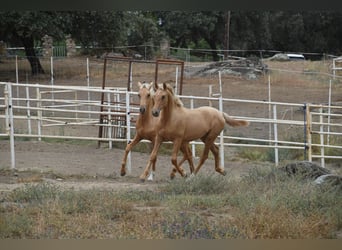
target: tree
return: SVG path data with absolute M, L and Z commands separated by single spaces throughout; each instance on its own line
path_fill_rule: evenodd
M 26 55 L 31 67 L 31 71 L 33 75 L 41 73 L 44 73 L 42 66 L 34 48 L 35 42 L 40 40 L 46 34 L 56 38 L 60 38 L 64 35 L 63 28 L 66 24 L 66 20 L 61 13 L 55 12 L 19 11 L 0 12 L 0 36 L 4 38 L 8 42 L 24 46 Z
M 179 47 L 188 47 L 189 44 L 193 43 L 197 44 L 204 39 L 212 50 L 212 55 L 214 60 L 218 60 L 218 56 L 215 50 L 224 43 L 225 12 L 213 11 L 190 12 L 182 11 L 162 11 L 155 14 L 162 19 L 162 30 L 171 38 L 171 45 Z
M 102 48 L 125 44 L 127 41 L 127 28 L 129 24 L 126 13 L 121 11 L 72 11 L 68 13 L 70 21 L 70 26 L 65 29 L 65 33 L 66 32 L 70 33 L 77 43 L 81 44 L 82 47 L 86 49 L 92 47 L 98 47 Z
M 128 35 L 127 37 L 128 41 L 128 45 L 133 46 L 139 46 L 135 49 L 141 54 L 145 54 L 145 56 L 151 58 L 154 50 L 153 45 L 159 44 L 160 40 L 164 37 L 162 33 L 158 27 L 158 19 L 154 16 L 152 12 L 135 11 L 133 12 L 128 12 L 127 18 L 130 20 L 128 28 Z

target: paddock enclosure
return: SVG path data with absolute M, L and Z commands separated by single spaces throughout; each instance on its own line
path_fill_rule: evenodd
M 29 75 L 27 62 L 23 60 L 10 60 L 1 64 L 2 78 L 0 85 L 0 139 L 8 140 L 11 150 L 11 167 L 16 168 L 15 145 L 16 140 L 38 141 L 43 140 L 82 140 L 98 142 L 98 146 L 111 148 L 118 143 L 126 144 L 133 138 L 135 121 L 138 114 L 137 81 L 149 81 L 168 82 L 172 84 L 186 107 L 191 108 L 208 105 L 224 111 L 235 118 L 249 120 L 251 126 L 244 128 L 226 128 L 217 139 L 216 143 L 220 146 L 221 165 L 228 161 L 227 152 L 233 148 L 237 148 L 241 155 L 249 155 L 257 152 L 267 155 L 267 161 L 274 162 L 276 166 L 283 161 L 301 160 L 318 161 L 323 167 L 328 163 L 340 165 L 342 161 L 342 86 L 340 78 L 331 74 L 331 62 L 324 61 L 316 62 L 305 61 L 285 62 L 265 62 L 268 66 L 266 71 L 259 75 L 257 79 L 247 79 L 242 75 L 228 75 L 224 71 L 200 76 L 192 73 L 210 63 L 203 63 L 162 63 L 156 67 L 156 62 L 131 62 L 109 59 L 104 72 L 103 60 L 86 58 L 60 59 L 56 60 L 52 58 L 46 61 L 45 71 L 51 71 L 43 76 L 33 77 Z M 194 157 L 201 148 L 201 142 L 195 141 L 191 144 Z M 129 158 L 127 163 L 128 171 L 132 163 Z

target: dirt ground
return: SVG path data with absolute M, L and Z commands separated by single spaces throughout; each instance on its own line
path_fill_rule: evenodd
M 124 151 L 118 148 L 110 149 L 106 147 L 97 148 L 97 143 L 82 144 L 42 142 L 34 141 L 16 141 L 16 173 L 2 170 L 10 168 L 10 146 L 8 140 L 1 140 L 0 145 L 0 192 L 12 190 L 29 182 L 43 181 L 56 183 L 62 187 L 78 189 L 105 188 L 111 189 L 128 188 L 150 189 L 155 186 L 169 181 L 169 174 L 171 170 L 171 158 L 166 155 L 158 155 L 157 170 L 154 182 L 141 183 L 139 178 L 148 160 L 149 154 L 145 153 L 132 152 L 132 171 L 122 178 L 120 175 L 121 161 Z M 290 78 L 280 80 L 276 78 L 272 79 L 272 100 L 282 102 L 305 103 L 328 103 L 328 84 L 322 84 L 315 80 L 297 81 L 293 82 Z M 247 80 L 241 77 L 225 76 L 223 80 L 223 97 L 228 98 L 262 100 L 268 100 L 268 86 L 266 78 L 260 77 L 255 80 Z M 252 168 L 261 164 L 268 168 L 273 163 L 257 163 L 236 157 L 232 148 L 231 155 L 226 156 L 225 166 L 227 173 L 227 178 L 234 177 L 240 177 L 248 172 Z M 208 96 L 208 84 L 213 84 L 215 93 L 218 89 L 218 77 L 200 78 L 185 78 L 183 89 L 183 95 L 193 95 Z M 255 106 L 243 109 L 237 104 L 232 104 L 224 107 L 227 113 L 234 115 L 252 115 L 262 111 Z M 332 102 L 342 102 L 342 89 L 341 84 L 334 84 L 332 95 Z M 214 169 L 214 163 L 212 159 L 208 159 L 202 168 L 201 173 L 217 174 Z M 290 65 L 293 69 L 303 70 L 306 66 L 302 63 L 294 63 Z M 261 133 L 261 128 L 251 127 L 250 131 L 254 133 Z M 184 168 L 189 172 L 186 162 Z M 137 77 L 136 81 L 145 79 Z M 234 129 L 233 133 L 240 133 Z M 275 63 L 274 67 L 279 66 Z
M 105 189 L 132 188 L 138 188 L 147 189 L 152 188 L 156 185 L 170 181 L 169 176 L 171 169 L 170 157 L 166 155 L 158 155 L 156 175 L 153 182 L 149 181 L 143 183 L 138 179 L 148 160 L 149 154 L 136 152 L 132 152 L 132 160 L 131 173 L 127 173 L 125 177 L 120 177 L 120 170 L 123 150 L 115 148 L 109 149 L 104 147 L 96 148 L 97 144 L 83 145 L 74 145 L 65 143 L 33 142 L 24 141 L 20 142 L 16 142 L 16 170 L 14 175 L 8 171 L 0 172 L 0 191 L 11 190 L 28 182 L 45 181 L 52 182 L 63 187 L 68 187 L 78 189 L 105 188 Z M 254 163 L 236 159 L 230 162 L 226 162 L 227 177 L 238 177 L 257 165 Z M 9 145 L 8 141 L 0 141 L 0 152 L 1 166 L 10 166 L 10 161 Z M 214 169 L 214 160 L 208 159 L 202 168 L 200 173 L 217 174 Z M 189 169 L 186 162 L 184 168 L 189 174 Z M 182 178 L 178 174 L 176 178 Z M 195 163 L 199 160 L 195 158 Z

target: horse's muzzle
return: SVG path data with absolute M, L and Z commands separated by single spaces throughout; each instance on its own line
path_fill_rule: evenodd
M 139 110 L 141 114 L 144 114 L 146 110 L 146 109 L 144 106 L 140 106 L 140 109 Z
M 160 113 L 160 110 L 156 109 L 158 110 L 152 110 L 152 114 L 154 117 L 158 117 Z

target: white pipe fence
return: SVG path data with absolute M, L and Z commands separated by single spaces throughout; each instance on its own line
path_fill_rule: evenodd
M 138 117 L 138 107 L 133 100 L 137 93 L 120 89 L 105 89 L 92 87 L 36 84 L 28 84 L 4 82 L 0 82 L 0 92 L 3 88 L 3 94 L 0 95 L 0 137 L 9 138 L 11 153 L 11 167 L 15 169 L 15 149 L 14 144 L 16 138 L 34 138 L 40 140 L 48 138 L 55 139 L 90 140 L 107 142 L 110 148 L 113 142 L 130 142 L 135 128 L 132 122 Z M 289 103 L 253 100 L 247 100 L 223 98 L 222 94 L 222 86 L 219 94 L 213 94 L 209 97 L 199 96 L 180 96 L 184 103 L 189 102 L 189 108 L 195 108 L 196 101 L 206 101 L 210 105 L 217 104 L 219 110 L 223 110 L 225 105 L 237 104 L 241 105 L 261 105 L 272 114 L 264 114 L 260 112 L 259 116 L 235 116 L 235 118 L 250 120 L 251 126 L 243 129 L 243 135 L 226 135 L 223 131 L 216 142 L 220 147 L 221 164 L 224 168 L 224 155 L 226 147 L 270 148 L 274 150 L 274 161 L 277 166 L 279 162 L 279 150 L 283 149 L 290 150 L 302 150 L 304 156 L 307 160 L 320 159 L 323 168 L 327 159 L 342 159 L 342 154 L 333 155 L 334 151 L 342 152 L 342 106 L 307 104 Z M 302 127 L 303 139 L 298 139 L 281 138 L 284 129 Z M 273 128 L 269 138 L 269 133 L 255 132 L 257 126 L 268 127 Z M 99 138 L 96 131 L 99 126 L 105 127 L 107 132 L 103 138 Z M 125 116 L 126 123 L 112 123 L 113 116 Z M 104 111 L 100 112 L 101 104 L 99 96 L 104 92 L 108 99 L 103 105 Z M 296 109 L 297 117 L 286 118 L 287 111 Z M 106 115 L 108 122 L 103 124 L 99 123 L 99 115 Z M 22 96 L 13 97 L 12 88 L 18 88 Z M 123 136 L 115 136 L 112 132 L 114 128 L 120 130 Z M 199 140 L 192 142 L 193 155 L 195 155 L 195 145 L 202 144 Z M 129 154 L 127 166 L 130 173 L 131 158 Z M 281 110 L 286 110 L 280 119 Z M 90 94 L 96 101 L 89 99 Z M 66 133 L 67 128 L 74 128 Z

